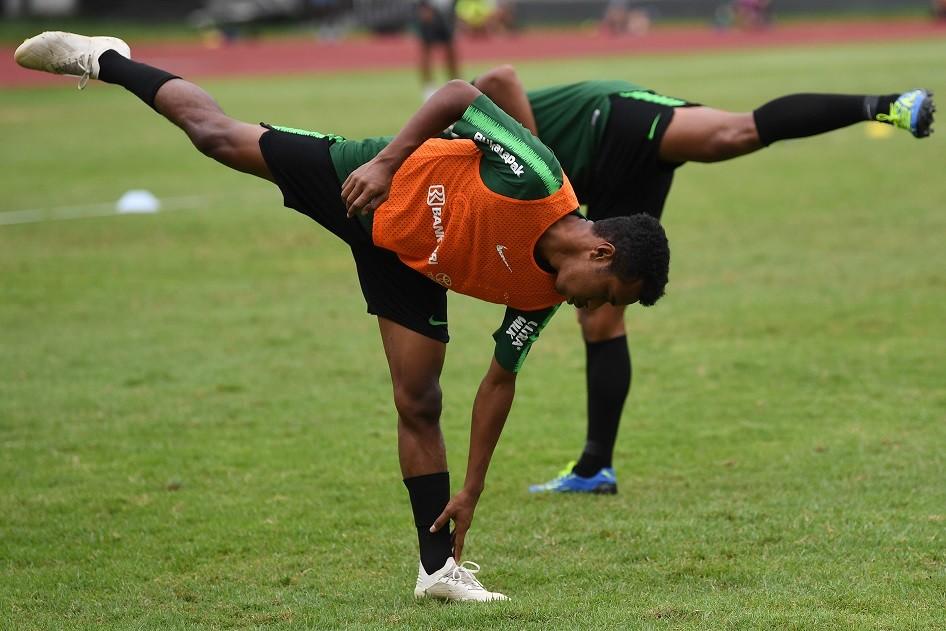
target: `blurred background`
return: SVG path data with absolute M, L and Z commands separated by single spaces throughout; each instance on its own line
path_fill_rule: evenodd
M 412 20 L 414 0 L 166 0 L 159 2 L 124 0 L 3 0 L 2 8 L 5 18 L 79 17 L 136 20 L 189 21 L 197 27 L 215 22 L 221 25 L 290 22 L 324 23 L 340 20 L 349 25 L 384 32 L 395 32 L 407 28 Z M 597 21 L 624 12 L 651 20 L 676 19 L 719 22 L 729 16 L 750 15 L 755 12 L 770 17 L 774 14 L 787 17 L 818 13 L 879 13 L 928 12 L 943 3 L 937 0 L 722 0 L 462 0 L 457 3 L 461 18 L 465 15 L 474 27 L 499 15 L 512 17 L 516 26 L 525 27 L 540 24 L 560 24 Z
M 446 79 L 463 76 L 469 63 L 607 55 L 660 53 L 786 45 L 795 46 L 846 41 L 882 41 L 937 37 L 946 21 L 946 0 L 167 0 L 161 3 L 124 0 L 1 0 L 0 40 L 13 44 L 32 33 L 49 28 L 81 31 L 110 31 L 139 43 L 160 40 L 199 42 L 203 49 L 174 47 L 180 70 L 192 77 L 379 68 L 413 66 L 419 70 L 424 98 Z M 349 43 L 350 48 L 303 48 L 266 55 L 231 46 L 228 64 L 225 51 L 213 55 L 213 49 L 266 39 L 307 41 L 323 44 Z M 7 59 L 0 59 L 0 86 L 52 83 L 57 79 L 23 72 Z M 144 60 L 157 60 L 149 49 L 138 49 Z M 517 39 L 539 33 L 541 38 Z

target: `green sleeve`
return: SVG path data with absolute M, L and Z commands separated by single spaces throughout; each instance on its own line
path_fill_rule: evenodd
M 342 139 L 333 143 L 329 148 L 331 158 L 340 182 L 344 182 L 347 177 L 357 168 L 370 161 L 392 141 L 393 135 L 383 137 L 372 137 L 361 140 L 354 140 Z
M 490 190 L 510 198 L 526 200 L 542 199 L 556 192 L 563 184 L 563 171 L 554 154 L 531 133 L 502 110 L 484 94 L 476 98 L 452 128 L 453 135 L 474 141 L 484 154 L 480 169 L 480 176 Z
M 518 373 L 527 356 L 529 351 L 541 332 L 561 305 L 560 304 L 542 310 L 534 311 L 523 311 L 511 308 L 507 308 L 502 325 L 494 332 L 493 337 L 496 343 L 495 350 L 495 358 L 502 367 L 514 373 Z

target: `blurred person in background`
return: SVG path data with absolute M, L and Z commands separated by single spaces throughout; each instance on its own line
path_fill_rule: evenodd
M 492 18 L 492 29 L 494 33 L 509 34 L 514 34 L 518 29 L 518 25 L 516 15 L 516 4 L 515 0 L 498 0 Z
M 734 27 L 745 30 L 758 30 L 768 27 L 772 20 L 772 11 L 771 0 L 732 0 L 717 7 L 714 14 L 714 27 L 720 30 L 727 30 Z
M 516 22 L 515 5 L 514 0 L 458 0 L 456 7 L 457 15 L 466 33 L 473 37 L 487 37 L 499 34 L 510 34 L 515 32 L 517 28 Z
M 457 14 L 464 28 L 465 32 L 474 37 L 486 37 L 489 33 L 491 19 L 496 7 L 495 0 L 457 0 Z
M 931 0 L 931 11 L 933 16 L 935 20 L 942 21 L 946 21 L 946 0 Z
M 630 0 L 609 0 L 600 26 L 605 33 L 613 36 L 628 35 L 644 35 L 649 31 L 651 23 L 650 17 L 646 9 L 631 9 Z
M 455 40 L 456 6 L 455 0 L 418 0 L 416 8 L 416 31 L 420 41 L 420 51 L 419 68 L 424 100 L 428 99 L 439 87 L 433 76 L 433 57 L 434 49 L 440 49 L 443 53 L 447 80 L 459 77 L 458 55 Z
M 771 24 L 772 14 L 771 0 L 734 0 L 733 5 L 733 13 L 735 21 L 735 25 L 739 28 L 746 30 L 758 30 L 766 28 Z
M 935 108 L 931 93 L 921 90 L 881 95 L 796 94 L 777 98 L 748 113 L 727 112 L 671 97 L 625 81 L 590 81 L 526 92 L 512 66 L 503 66 L 478 77 L 473 84 L 540 138 L 558 156 L 581 202 L 587 206 L 587 215 L 592 221 L 630 213 L 645 213 L 660 219 L 676 170 L 686 162 L 719 162 L 750 154 L 779 141 L 817 135 L 861 122 L 875 121 L 894 126 L 922 139 L 930 134 Z M 617 493 L 617 481 L 612 459 L 623 408 L 630 389 L 632 369 L 622 306 L 604 305 L 596 310 L 578 309 L 577 314 L 586 348 L 587 438 L 580 457 L 549 482 L 530 486 L 530 492 Z
M 308 16 L 320 4 L 327 4 L 322 1 L 309 4 L 300 0 L 204 0 L 200 7 L 191 14 L 190 21 L 200 28 L 208 29 L 204 42 L 214 48 L 220 41 L 231 43 L 244 38 L 257 38 L 266 24 L 293 23 Z

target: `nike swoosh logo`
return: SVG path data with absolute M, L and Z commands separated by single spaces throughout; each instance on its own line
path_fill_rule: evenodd
M 431 316 L 428 321 L 430 325 L 435 326 L 443 326 L 448 324 L 448 322 L 446 321 L 441 321 L 437 320 L 432 316 Z
M 502 260 L 504 264 L 510 272 L 513 272 L 504 254 L 504 250 L 508 248 L 506 246 L 497 244 L 496 246 L 496 250 Z

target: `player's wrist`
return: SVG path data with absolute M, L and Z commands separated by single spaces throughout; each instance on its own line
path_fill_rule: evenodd
M 485 485 L 483 480 L 475 480 L 471 481 L 469 480 L 464 483 L 462 491 L 469 496 L 475 501 L 478 500 L 482 493 Z
M 391 143 L 375 156 L 374 161 L 378 166 L 386 168 L 393 175 L 403 163 L 413 150 L 408 147 L 401 147 L 395 143 Z

